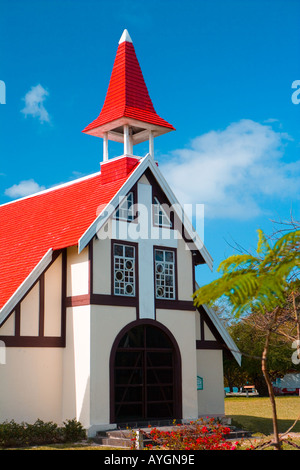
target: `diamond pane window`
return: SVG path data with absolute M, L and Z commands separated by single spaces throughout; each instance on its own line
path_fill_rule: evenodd
M 116 295 L 131 296 L 135 296 L 135 247 L 126 245 L 118 244 L 114 244 L 114 294 Z
M 156 299 L 166 299 L 175 300 L 175 255 L 173 251 L 155 249 L 155 279 Z
M 154 224 L 158 226 L 167 227 L 171 227 L 171 222 L 165 211 L 160 203 L 156 197 L 154 199 Z
M 116 212 L 116 218 L 121 220 L 132 221 L 134 218 L 134 196 L 133 192 L 130 192 L 127 196 L 122 202 L 119 206 L 118 210 Z

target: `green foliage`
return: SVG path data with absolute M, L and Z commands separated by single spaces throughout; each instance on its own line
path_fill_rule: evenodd
M 68 442 L 73 442 L 82 440 L 86 438 L 86 432 L 81 423 L 79 422 L 75 419 L 71 420 L 68 420 L 64 422 L 64 426 L 62 429 L 65 441 Z
M 284 305 L 287 294 L 294 288 L 299 286 L 298 280 L 291 282 L 291 276 L 300 265 L 300 230 L 293 231 L 282 236 L 272 247 L 263 232 L 258 229 L 258 240 L 256 256 L 249 254 L 233 255 L 222 262 L 217 270 L 223 275 L 211 283 L 198 289 L 194 294 L 194 303 L 196 307 L 203 304 L 212 305 L 222 296 L 226 296 L 233 308 L 233 314 L 239 316 L 246 311 L 257 309 L 261 311 L 272 311 L 275 307 Z
M 234 361 L 224 358 L 224 375 L 226 386 L 241 386 L 247 383 L 253 384 L 261 396 L 266 396 L 268 393 L 261 368 L 261 358 L 264 347 L 265 340 L 263 332 L 255 328 L 255 320 L 252 325 L 244 321 L 240 321 L 230 326 L 228 331 L 238 348 L 243 353 L 241 367 Z M 282 377 L 291 370 L 291 361 L 292 349 L 282 336 L 273 335 L 270 340 L 267 362 L 269 374 L 273 382 L 278 377 Z M 300 365 L 293 365 L 293 370 L 300 371 Z M 258 315 L 258 313 L 253 313 L 248 318 Z
M 17 423 L 13 420 L 4 422 L 0 424 L 0 447 L 20 447 L 34 445 L 48 444 L 79 441 L 85 439 L 86 435 L 85 431 L 81 424 L 74 419 L 64 422 L 64 427 L 58 427 L 54 422 L 44 422 L 39 419 L 34 424 L 24 423 L 26 422 Z

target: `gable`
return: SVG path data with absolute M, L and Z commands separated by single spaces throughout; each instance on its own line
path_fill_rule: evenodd
M 106 223 L 116 210 L 123 198 L 125 198 L 134 184 L 145 174 L 149 180 L 152 186 L 156 186 L 163 198 L 171 206 L 174 213 L 180 222 L 184 233 L 188 238 L 190 249 L 200 255 L 200 262 L 205 263 L 212 269 L 213 261 L 210 255 L 199 236 L 195 231 L 190 221 L 159 169 L 152 157 L 149 153 L 147 156 L 140 160 L 140 164 L 133 169 L 132 174 L 108 204 L 103 209 L 101 212 L 78 241 L 79 252 L 85 247 L 96 234 Z

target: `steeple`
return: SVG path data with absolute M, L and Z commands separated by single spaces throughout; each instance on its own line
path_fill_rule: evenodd
M 125 29 L 120 39 L 114 64 L 105 100 L 103 107 L 98 117 L 87 126 L 83 131 L 84 133 L 103 138 L 103 161 L 108 161 L 108 140 L 111 140 L 124 143 L 124 155 L 133 155 L 133 145 L 149 140 L 149 153 L 153 156 L 154 151 L 153 141 L 154 137 L 161 135 L 170 131 L 175 130 L 173 126 L 159 116 L 156 112 L 149 95 L 130 35 L 126 29 Z

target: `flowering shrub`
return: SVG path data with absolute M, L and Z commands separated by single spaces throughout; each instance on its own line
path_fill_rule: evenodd
M 160 429 L 154 428 L 148 433 L 144 433 L 145 438 L 151 441 L 151 444 L 146 445 L 146 449 L 157 449 L 157 448 L 169 450 L 236 450 L 239 445 L 238 441 L 234 443 L 225 439 L 230 432 L 230 428 L 224 426 L 218 423 L 213 418 L 205 422 L 201 420 L 191 422 L 187 425 L 178 424 L 166 431 Z

